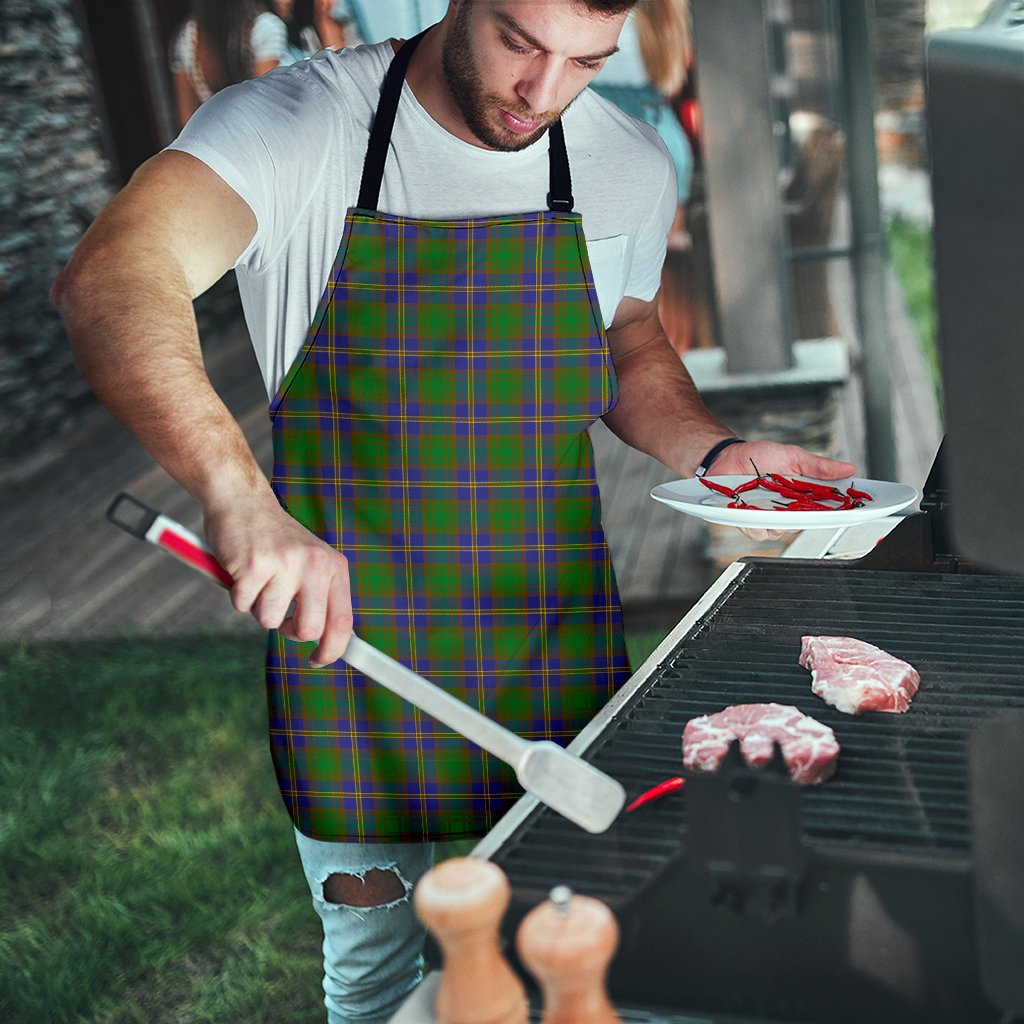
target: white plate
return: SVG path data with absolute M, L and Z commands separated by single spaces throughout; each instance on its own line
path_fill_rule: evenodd
M 873 500 L 858 508 L 841 510 L 807 511 L 732 509 L 727 507 L 730 499 L 709 489 L 697 478 L 688 478 L 659 485 L 650 492 L 653 498 L 675 509 L 711 523 L 746 528 L 781 530 L 798 530 L 816 528 L 836 528 L 858 524 L 894 514 L 919 500 L 919 492 L 913 487 L 900 483 L 852 478 L 817 482 L 846 489 L 851 486 L 872 495 Z M 769 505 L 774 501 L 787 501 L 775 492 L 759 488 L 742 494 L 742 498 L 754 504 Z M 707 476 L 712 481 L 732 488 L 750 479 L 750 475 Z

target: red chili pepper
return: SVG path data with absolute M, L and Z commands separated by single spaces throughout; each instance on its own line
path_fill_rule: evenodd
M 803 481 L 793 480 L 782 475 L 774 473 L 769 474 L 771 479 L 783 487 L 805 493 L 811 493 L 813 486 Z
M 814 498 L 843 498 L 843 492 L 839 488 L 826 483 L 816 483 L 812 480 L 795 480 L 793 482 L 794 486 L 802 488 L 804 492 Z
M 803 493 L 787 486 L 772 478 L 761 478 L 760 482 L 760 486 L 765 489 L 787 496 L 795 497 Z
M 735 487 L 735 492 L 737 495 L 751 490 L 757 489 L 761 483 L 760 478 L 753 478 Z
M 731 489 L 708 479 L 705 477 L 700 477 L 700 482 L 710 489 L 734 499 L 736 498 L 736 493 Z
M 785 486 L 815 498 L 823 498 L 842 497 L 842 491 L 836 487 L 797 478 L 787 478 L 778 474 L 771 474 L 772 477 Z
M 680 777 L 674 777 L 666 780 L 646 791 L 639 796 L 627 806 L 626 813 L 631 812 L 646 803 L 658 799 L 667 794 L 679 790 L 684 786 L 685 780 Z
M 846 492 L 848 496 L 855 499 L 859 499 L 863 501 L 869 501 L 874 500 L 872 496 L 866 492 L 855 489 L 852 487 L 848 487 Z
M 762 482 L 763 487 L 786 498 L 797 500 L 811 501 L 816 499 L 806 492 L 787 487 L 773 480 Z
M 831 507 L 820 502 L 806 498 L 793 500 L 783 507 L 787 510 L 800 511 L 834 511 Z

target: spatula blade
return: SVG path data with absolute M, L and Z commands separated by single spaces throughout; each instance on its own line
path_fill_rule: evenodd
M 516 765 L 517 777 L 525 790 L 588 832 L 595 834 L 605 832 L 617 817 L 625 804 L 626 794 L 622 785 L 593 766 L 575 756 L 551 741 L 538 741 L 531 743 Z

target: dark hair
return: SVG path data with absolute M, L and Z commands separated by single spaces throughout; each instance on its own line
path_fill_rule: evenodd
M 303 30 L 310 27 L 315 29 L 314 0 L 294 0 L 290 15 L 287 23 L 288 39 L 291 46 L 301 50 L 305 48 L 303 38 Z
M 269 10 L 267 0 L 193 0 L 192 15 L 196 23 L 198 33 L 217 63 L 220 81 L 210 84 L 215 91 L 252 77 L 252 56 L 250 39 L 253 23 L 258 15 Z
M 577 0 L 577 2 L 598 13 L 608 15 L 616 15 L 630 10 L 644 0 Z

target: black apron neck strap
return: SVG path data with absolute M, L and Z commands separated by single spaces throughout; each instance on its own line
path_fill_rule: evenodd
M 407 68 L 415 49 L 426 33 L 426 29 L 404 43 L 393 58 L 383 82 L 380 100 L 375 115 L 365 157 L 358 202 L 358 209 L 373 211 L 377 209 L 387 154 Z
M 392 60 L 382 85 L 381 96 L 374 119 L 365 156 L 357 208 L 366 211 L 377 211 L 387 154 L 407 69 L 415 49 L 428 30 L 424 31 L 404 43 Z M 547 197 L 548 209 L 555 212 L 571 212 L 574 204 L 571 188 L 570 169 L 561 121 L 557 120 L 549 127 L 549 191 Z
M 574 204 L 571 188 L 570 170 L 562 123 L 560 119 L 552 123 L 548 131 L 549 141 L 549 191 L 547 197 L 548 209 L 555 212 L 571 212 Z

